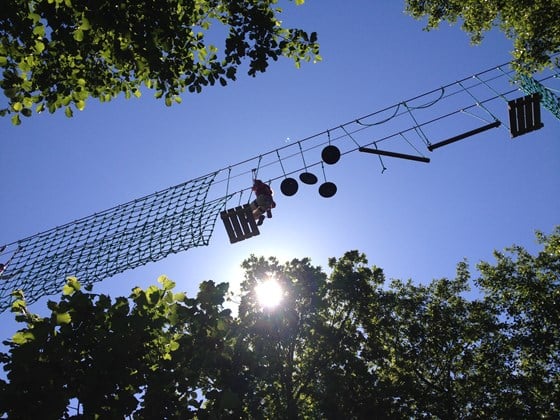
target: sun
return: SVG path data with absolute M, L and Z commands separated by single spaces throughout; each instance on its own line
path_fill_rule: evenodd
M 256 286 L 255 290 L 258 302 L 264 308 L 274 308 L 279 305 L 282 300 L 283 292 L 282 288 L 276 279 L 270 278 L 261 282 Z

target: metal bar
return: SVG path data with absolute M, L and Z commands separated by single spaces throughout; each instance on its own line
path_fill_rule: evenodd
M 449 144 L 466 138 L 480 133 L 493 128 L 499 127 L 501 124 L 501 122 L 497 120 L 492 123 L 483 126 L 450 138 L 448 139 L 428 146 L 428 150 L 432 151 L 435 149 Z
M 431 162 L 429 158 L 413 155 L 399 153 L 381 150 L 377 149 L 373 149 L 362 147 L 360 147 L 359 150 L 361 152 L 376 154 L 386 156 L 405 159 L 427 163 Z

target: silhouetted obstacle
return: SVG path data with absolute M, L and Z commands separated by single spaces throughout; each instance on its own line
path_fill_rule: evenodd
M 208 245 L 220 213 L 231 242 L 237 242 L 260 234 L 249 209 L 242 207 L 224 211 L 230 199 L 252 188 L 244 183 L 250 168 L 264 168 L 270 182 L 281 182 L 280 191 L 289 198 L 298 192 L 298 181 L 292 176 L 300 171 L 299 181 L 306 185 L 315 185 L 320 179 L 308 170 L 319 165 L 323 171 L 323 182 L 319 187 L 319 196 L 329 198 L 336 194 L 337 186 L 326 178 L 324 167 L 338 162 L 341 157 L 355 151 L 377 154 L 383 171 L 387 169 L 381 158 L 387 156 L 429 163 L 417 146 L 432 150 L 496 127 L 510 118 L 512 137 L 542 128 L 540 105 L 560 120 L 560 99 L 552 85 L 560 80 L 559 70 L 545 70 L 538 79 L 528 76 L 517 77 L 513 69 L 506 63 L 349 121 L 298 141 L 258 155 L 181 184 L 8 244 L 0 247 L 0 313 L 9 308 L 13 300 L 12 291 L 22 289 L 29 305 L 44 296 L 59 293 L 67 276 L 75 276 L 87 286 L 117 274 L 192 248 Z M 423 129 L 442 120 L 453 122 L 465 114 L 484 120 L 485 125 L 432 145 Z M 417 153 L 408 154 L 376 149 L 379 144 L 388 140 L 406 141 Z M 307 161 L 311 151 L 324 146 L 320 161 Z M 302 160 L 303 167 L 291 164 L 285 172 L 283 161 Z M 534 97 L 511 100 L 519 95 L 530 95 L 540 93 L 540 102 Z M 499 116 L 494 116 L 492 104 L 500 100 Z M 383 139 L 370 133 L 383 125 Z M 510 115 L 504 105 L 510 103 Z M 479 116 L 480 111 L 487 113 L 484 118 Z M 372 137 L 377 140 L 368 143 Z
M 430 159 L 425 157 L 400 153 L 381 150 L 361 147 L 359 149 L 360 152 L 370 153 L 385 156 L 399 158 L 416 161 L 427 163 L 429 163 Z
M 541 101 L 541 97 L 540 93 L 535 93 L 508 102 L 510 126 L 510 132 L 512 137 L 516 137 L 542 128 L 544 125 L 541 120 L 540 105 Z
M 235 243 L 251 237 L 259 235 L 260 233 L 253 216 L 253 212 L 250 204 L 244 204 L 246 205 L 235 207 L 237 208 L 222 211 L 220 215 L 229 237 L 231 243 Z
M 472 136 L 488 130 L 490 129 L 499 127 L 501 124 L 501 122 L 497 120 L 495 122 L 480 127 L 466 132 L 434 144 L 427 145 L 428 150 L 432 151 L 438 148 L 461 140 Z

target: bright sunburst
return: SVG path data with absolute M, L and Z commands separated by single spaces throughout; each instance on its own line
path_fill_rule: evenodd
M 273 308 L 277 306 L 281 302 L 282 298 L 283 291 L 280 285 L 277 280 L 273 278 L 270 278 L 258 284 L 255 289 L 257 299 L 260 305 L 265 308 Z

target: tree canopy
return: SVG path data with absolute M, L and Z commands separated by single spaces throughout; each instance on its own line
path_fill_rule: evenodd
M 535 0 L 531 1 L 511 0 L 406 0 L 406 12 L 417 19 L 427 18 L 426 30 L 437 28 L 443 20 L 455 25 L 460 20 L 462 29 L 470 34 L 471 40 L 474 44 L 480 43 L 485 32 L 497 26 L 508 38 L 513 39 L 513 52 L 514 66 L 519 74 L 530 74 L 546 67 L 558 67 L 559 63 L 560 43 L 560 24 L 558 20 L 560 13 L 560 0 Z
M 251 257 L 243 263 L 245 274 L 236 315 L 227 309 L 228 285 L 202 281 L 196 297 L 174 292 L 174 283 L 162 275 L 159 286 L 133 289 L 129 297 L 112 298 L 83 290 L 76 278 L 69 278 L 59 302 L 49 301 L 50 316 L 40 317 L 30 313 L 20 292 L 16 293 L 12 311 L 25 326 L 6 342 L 8 353 L 0 355 L 8 380 L 0 382 L 0 413 L 12 418 L 128 417 L 141 418 L 335 418 L 557 418 L 560 414 L 560 307 L 560 227 L 550 235 L 537 234 L 542 249 L 533 255 L 518 245 L 495 254 L 496 262 L 480 262 L 475 279 L 465 261 L 458 264 L 455 278 L 436 279 L 425 285 L 399 280 L 386 281 L 382 269 L 369 265 L 366 256 L 356 250 L 329 260 L 329 274 L 305 258 L 280 264 L 275 258 Z M 261 307 L 254 287 L 268 277 L 274 277 L 283 290 L 282 303 L 273 309 Z
M 269 61 L 284 56 L 294 60 L 298 67 L 302 60 L 320 60 L 316 34 L 284 27 L 278 17 L 282 11 L 277 0 L 229 1 L 217 0 L 110 0 L 4 0 L 0 9 L 0 86 L 8 100 L 8 105 L 0 109 L 0 116 L 11 114 L 13 124 L 20 124 L 20 115 L 27 116 L 46 110 L 52 113 L 63 107 L 67 116 L 72 116 L 73 109 L 82 110 L 90 96 L 106 102 L 122 93 L 127 97 L 141 95 L 141 86 L 155 90 L 155 96 L 164 98 L 166 106 L 180 101 L 182 91 L 200 92 L 204 86 L 235 80 L 237 72 L 243 61 L 248 60 L 248 74 L 254 76 L 267 68 Z M 298 6 L 305 0 L 294 0 Z

